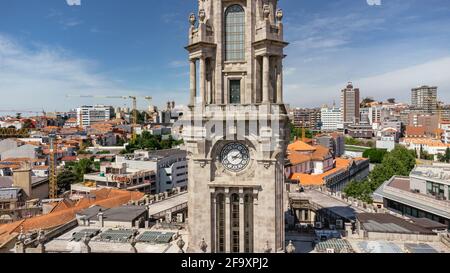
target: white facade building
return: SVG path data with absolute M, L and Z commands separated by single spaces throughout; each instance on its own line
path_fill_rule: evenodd
M 118 155 L 116 158 L 116 162 L 120 164 L 126 164 L 127 167 L 135 169 L 145 169 L 154 171 L 156 175 L 156 189 L 157 193 L 163 192 L 180 187 L 182 190 L 187 189 L 188 177 L 188 171 L 186 157 L 186 151 L 175 149 L 168 149 L 170 150 L 150 151 L 137 151 L 133 154 L 125 155 Z
M 322 128 L 321 126 L 322 131 L 335 131 L 343 128 L 342 116 L 340 108 L 334 107 L 330 108 L 326 106 L 321 109 L 321 116 Z
M 114 108 L 111 106 L 95 105 L 97 106 L 84 106 L 77 108 L 77 125 L 82 127 L 84 128 L 96 123 L 103 122 L 107 121 L 113 118 L 114 114 Z

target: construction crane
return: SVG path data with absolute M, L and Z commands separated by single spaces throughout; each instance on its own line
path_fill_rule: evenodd
M 49 134 L 50 141 L 50 145 L 49 156 L 50 156 L 49 163 L 49 197 L 51 199 L 56 199 L 58 196 L 57 173 L 56 175 L 56 160 L 57 144 L 55 143 L 56 135 L 52 133 L 53 134 Z
M 142 96 L 144 97 L 136 96 L 112 96 L 92 95 L 67 95 L 67 97 L 89 98 L 113 99 L 131 99 L 132 101 L 132 140 L 136 140 L 136 132 L 135 127 L 136 129 L 138 121 L 137 102 L 137 98 L 143 98 L 147 100 L 148 100 L 150 104 L 152 100 L 152 96 Z

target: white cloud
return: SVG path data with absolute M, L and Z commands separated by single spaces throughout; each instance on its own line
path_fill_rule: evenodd
M 0 108 L 29 108 L 40 109 L 44 107 L 49 110 L 66 110 L 69 106 L 73 107 L 82 103 L 109 103 L 105 101 L 68 100 L 65 96 L 69 94 L 98 94 L 119 95 L 128 94 L 130 90 L 124 88 L 116 81 L 107 78 L 97 71 L 96 62 L 75 57 L 68 52 L 59 48 L 39 47 L 32 50 L 25 48 L 11 38 L 0 34 L 0 94 L 3 98 L 0 102 Z M 111 101 L 122 106 L 125 102 Z
M 81 0 L 66 0 L 67 4 L 70 6 L 81 6 Z

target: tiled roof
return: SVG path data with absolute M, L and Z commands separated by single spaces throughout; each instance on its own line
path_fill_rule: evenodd
M 425 145 L 431 147 L 450 147 L 450 144 L 445 144 L 438 140 L 430 138 L 404 138 L 402 141 L 405 143 L 410 143 L 418 145 Z
M 288 158 L 293 165 L 300 164 L 306 162 L 311 161 L 311 156 L 306 154 L 304 154 L 298 153 L 294 151 L 288 154 Z
M 316 147 L 315 145 L 315 150 L 312 155 L 312 159 L 315 160 L 324 160 L 330 157 L 330 150 L 324 146 L 318 145 Z
M 0 225 L 0 245 L 14 238 L 20 232 L 20 228 L 23 227 L 24 232 L 41 229 L 45 230 L 52 229 L 67 223 L 75 219 L 75 215 L 76 213 L 93 205 L 97 205 L 108 208 L 116 207 L 127 203 L 130 201 L 135 201 L 141 199 L 145 194 L 138 192 L 132 192 L 114 189 L 103 189 L 91 192 L 95 195 L 95 199 L 91 199 L 83 198 L 75 204 L 68 201 L 63 201 L 54 208 L 51 213 L 34 217 L 4 225 Z
M 299 140 L 293 143 L 288 146 L 288 150 L 299 151 L 315 151 L 316 149 L 316 148 L 310 145 L 309 145 L 302 141 Z
M 405 131 L 406 136 L 424 136 L 425 134 L 425 128 L 423 127 L 419 127 L 407 126 L 406 129 L 406 133 Z
M 352 161 L 348 159 L 338 158 L 336 158 L 336 167 L 322 174 L 316 174 L 318 175 L 311 174 L 295 173 L 289 178 L 292 180 L 297 180 L 303 186 L 319 186 L 324 185 L 325 181 L 323 180 L 328 176 L 337 172 L 345 169 L 349 167 Z

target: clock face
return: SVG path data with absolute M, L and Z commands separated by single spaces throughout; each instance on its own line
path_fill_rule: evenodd
M 223 148 L 221 152 L 220 159 L 222 164 L 226 169 L 230 171 L 237 172 L 241 171 L 247 167 L 250 161 L 250 156 L 248 148 L 244 145 L 239 143 L 229 143 Z

